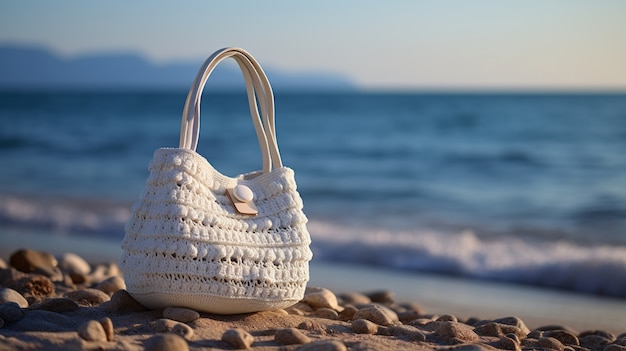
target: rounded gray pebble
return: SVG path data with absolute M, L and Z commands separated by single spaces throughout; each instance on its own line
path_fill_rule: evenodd
M 101 324 L 106 336 L 107 341 L 113 341 L 115 340 L 115 336 L 114 327 L 112 321 L 109 317 L 104 317 L 98 322 Z
M 200 317 L 199 313 L 193 310 L 187 308 L 173 307 L 166 307 L 163 312 L 163 318 L 170 319 L 181 322 L 186 323 L 196 320 Z
M 78 335 L 83 339 L 89 341 L 107 341 L 107 336 L 105 332 L 101 323 L 94 320 L 90 320 L 79 327 L 78 331 Z
M 175 325 L 179 323 L 179 322 L 173 320 L 162 318 L 161 318 L 150 323 L 151 326 L 156 332 L 161 333 L 169 332 Z
M 12 289 L 8 288 L 3 288 L 1 289 L 0 290 L 0 304 L 2 304 L 8 302 L 13 302 L 17 303 L 19 307 L 23 308 L 27 308 L 29 305 L 26 299 L 18 292 Z
M 237 328 L 235 329 L 229 329 L 222 335 L 221 340 L 227 343 L 232 347 L 236 349 L 248 349 L 252 345 L 254 341 L 254 337 L 250 334 L 242 329 Z
M 37 306 L 32 307 L 33 309 L 49 311 L 58 313 L 71 312 L 79 310 L 80 308 L 79 306 L 74 300 L 66 298 L 51 298 L 53 299 L 48 299 L 43 302 Z
M 175 334 L 169 333 L 163 334 L 158 334 L 152 337 L 145 341 L 144 345 L 146 351 L 188 351 L 189 347 L 187 341 L 181 337 Z
M 353 318 L 356 319 L 366 319 L 375 323 L 379 325 L 386 326 L 394 324 L 399 322 L 397 314 L 391 310 L 382 306 L 375 304 L 370 304 L 358 310 L 355 314 Z
M 310 343 L 311 339 L 299 330 L 295 328 L 289 328 L 285 329 L 281 329 L 277 331 L 274 337 L 274 340 L 279 343 L 284 345 L 303 344 Z
M 96 306 L 102 303 L 110 300 L 110 296 L 100 290 L 94 289 L 89 288 L 87 289 L 78 290 L 66 293 L 64 297 L 71 299 L 81 305 L 92 306 Z
M 73 253 L 64 253 L 58 257 L 58 266 L 65 272 L 69 274 L 75 274 L 86 275 L 90 273 L 91 269 L 90 265 L 81 257 Z
M 170 332 L 178 335 L 182 337 L 187 340 L 191 340 L 192 339 L 194 335 L 194 331 L 189 325 L 182 323 L 177 323 L 171 328 Z
M 20 320 L 24 317 L 24 313 L 17 303 L 13 302 L 7 302 L 0 305 L 0 317 L 7 323 L 16 322 Z
M 379 326 L 376 324 L 368 320 L 364 319 L 355 319 L 357 320 L 353 320 L 351 325 L 352 329 L 355 333 L 362 334 L 376 334 L 378 331 Z
M 321 341 L 316 341 L 299 347 L 294 350 L 296 351 L 347 351 L 347 347 L 341 342 L 337 340 L 319 340 Z
M 392 335 L 398 338 L 409 341 L 425 341 L 426 339 L 425 335 L 417 328 L 412 326 L 406 325 L 397 325 L 390 327 L 389 331 Z
M 119 290 L 126 289 L 125 280 L 119 276 L 115 276 L 108 278 L 101 282 L 95 288 L 109 295 L 111 295 Z
M 117 290 L 112 296 L 108 308 L 110 312 L 119 313 L 129 313 L 145 311 L 147 309 L 138 302 L 125 290 Z

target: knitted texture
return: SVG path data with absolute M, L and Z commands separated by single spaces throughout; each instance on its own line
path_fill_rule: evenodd
M 255 172 L 231 178 L 217 172 L 204 157 L 189 149 L 160 149 L 155 151 L 145 189 L 138 202 L 133 206 L 122 247 L 120 265 L 124 272 L 128 292 L 138 301 L 151 309 L 172 306 L 187 307 L 206 312 L 225 314 L 249 312 L 287 307 L 302 299 L 309 276 L 308 263 L 313 256 L 309 248 L 310 237 L 306 227 L 307 219 L 302 211 L 303 203 L 297 191 L 293 171 L 287 167 L 277 168 L 268 173 Z M 259 213 L 255 216 L 238 214 L 225 191 L 242 183 L 252 190 Z

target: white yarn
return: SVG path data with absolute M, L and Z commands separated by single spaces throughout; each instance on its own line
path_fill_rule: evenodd
M 232 178 L 222 175 L 203 157 L 191 149 L 157 149 L 150 165 L 150 173 L 144 193 L 133 207 L 131 217 L 126 226 L 126 235 L 122 243 L 123 252 L 119 263 L 125 274 L 127 290 L 137 301 L 150 308 L 173 306 L 189 307 L 201 311 L 224 314 L 241 313 L 288 307 L 302 299 L 309 276 L 308 263 L 313 256 L 309 248 L 310 237 L 306 227 L 307 218 L 302 211 L 303 203 L 297 191 L 293 171 L 286 167 L 277 168 L 267 173 L 255 172 Z M 256 216 L 242 215 L 235 210 L 225 191 L 239 184 L 247 185 L 253 192 L 255 203 L 259 212 Z

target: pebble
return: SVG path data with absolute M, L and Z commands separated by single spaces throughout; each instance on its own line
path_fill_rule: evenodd
M 250 334 L 242 329 L 237 328 L 235 329 L 229 329 L 222 335 L 221 340 L 227 343 L 232 347 L 236 349 L 246 349 L 250 348 L 254 341 L 254 337 Z
M 521 341 L 521 345 L 523 349 L 532 348 L 541 348 L 562 351 L 564 350 L 564 345 L 558 340 L 554 338 L 548 337 L 542 337 L 537 339 L 531 338 L 526 338 Z
M 168 333 L 163 334 L 158 334 L 152 337 L 145 341 L 144 346 L 146 351 L 189 351 L 189 346 L 186 340 L 176 334 Z
M 104 280 L 97 284 L 96 289 L 102 291 L 110 296 L 114 293 L 119 290 L 126 289 L 125 280 L 119 276 L 114 276 Z
M 58 313 L 74 312 L 80 309 L 79 305 L 75 301 L 71 299 L 65 298 L 52 298 L 44 301 L 38 305 L 32 307 L 33 309 L 42 310 Z
M 499 342 L 498 348 L 507 350 L 518 351 L 520 350 L 520 345 L 519 340 L 506 336 L 501 336 Z M 513 335 L 515 334 L 511 334 L 509 335 Z
M 458 322 L 458 320 L 456 316 L 452 315 L 442 315 L 436 319 L 436 321 L 445 322 Z
M 339 319 L 342 320 L 346 321 L 354 319 L 354 316 L 358 310 L 355 306 L 350 305 L 346 305 L 343 310 L 339 313 Z
M 29 305 L 27 300 L 18 292 L 12 289 L 8 288 L 4 288 L 0 289 L 0 304 L 7 302 L 13 302 L 17 303 L 19 307 L 23 308 L 27 308 Z
M 368 296 L 372 302 L 377 303 L 387 304 L 395 302 L 394 301 L 393 295 L 390 291 L 386 290 L 381 290 L 379 291 L 374 291 L 366 294 L 367 298 Z
M 354 319 L 366 319 L 375 323 L 379 325 L 386 326 L 398 323 L 399 321 L 397 314 L 391 310 L 380 305 L 374 304 L 370 304 L 358 310 L 354 315 Z
M 194 330 L 189 325 L 182 323 L 177 323 L 171 328 L 170 332 L 178 335 L 182 337 L 187 340 L 191 340 L 193 338 L 194 334 Z
M 579 338 L 580 346 L 587 348 L 593 351 L 597 350 L 601 350 L 607 345 L 611 343 L 611 340 L 601 335 L 580 333 Z
M 322 308 L 315 310 L 310 316 L 319 318 L 323 318 L 333 320 L 337 320 L 339 319 L 339 315 L 335 310 L 328 308 Z
M 115 341 L 115 333 L 113 324 L 112 320 L 108 317 L 105 317 L 99 320 L 100 325 L 101 324 L 106 336 L 107 341 Z
M 376 334 L 378 331 L 379 326 L 377 324 L 365 319 L 356 319 L 352 321 L 351 326 L 352 330 L 356 333 L 361 334 Z
M 91 320 L 81 325 L 78 329 L 78 335 L 83 339 L 89 341 L 107 341 L 107 336 L 105 332 L 101 323 L 95 320 Z
M 406 311 L 397 312 L 398 317 L 401 322 L 406 324 L 412 321 L 420 318 L 420 313 L 416 311 L 410 310 L 404 310 Z
M 304 297 L 301 301 L 307 304 L 314 308 L 329 308 L 338 311 L 342 310 L 341 309 L 338 304 L 337 298 L 333 292 L 327 289 L 318 287 L 307 287 L 305 293 Z
M 24 312 L 17 303 L 13 302 L 7 302 L 0 305 L 0 317 L 3 321 L 7 323 L 11 323 L 16 322 L 20 320 L 24 317 Z
M 558 340 L 565 345 L 574 345 L 579 346 L 580 344 L 578 337 L 571 332 L 566 330 L 553 330 L 549 331 L 545 331 L 543 335 L 547 337 L 551 337 L 556 339 Z
M 320 340 L 297 347 L 294 351 L 347 351 L 347 347 L 341 342 L 337 340 Z
M 110 300 L 109 295 L 97 289 L 88 288 L 86 289 L 76 290 L 65 294 L 64 297 L 71 299 L 75 301 L 80 305 L 91 306 L 96 306 L 102 303 Z
M 340 295 L 341 300 L 344 304 L 361 305 L 369 304 L 372 302 L 371 299 L 364 294 L 356 292 L 352 292 L 354 293 L 348 293 Z
M 110 302 L 108 306 L 108 311 L 116 313 L 129 313 L 146 311 L 147 310 L 144 306 L 139 303 L 125 290 L 117 290 L 111 297 Z
M 11 288 L 12 288 L 20 293 L 26 298 L 33 297 L 37 299 L 53 296 L 55 293 L 55 287 L 52 281 L 48 278 L 44 276 L 40 275 L 34 275 L 19 279 L 11 284 Z
M 524 335 L 521 337 L 528 335 L 530 332 L 530 330 L 520 318 L 513 316 L 509 317 L 507 317 L 496 319 L 495 318 L 492 322 L 508 325 L 511 325 L 516 327 L 520 329 L 520 332 Z
M 513 325 L 510 325 L 493 322 L 485 324 L 475 327 L 474 332 L 479 335 L 484 336 L 492 336 L 499 337 L 503 336 L 507 334 L 514 334 L 520 338 L 524 338 L 528 333 L 524 333 L 521 329 Z
M 304 344 L 308 343 L 312 340 L 299 330 L 295 328 L 289 328 L 285 329 L 280 329 L 276 331 L 274 338 L 275 341 L 281 344 L 285 345 Z
M 86 275 L 90 273 L 91 269 L 90 265 L 81 257 L 73 253 L 64 253 L 58 257 L 58 265 L 64 272 L 69 274 Z
M 170 319 L 181 322 L 186 323 L 194 321 L 200 317 L 199 313 L 193 310 L 187 308 L 175 307 L 166 307 L 163 312 L 163 318 Z
M 10 265 L 17 270 L 27 273 L 32 273 L 36 271 L 40 271 L 44 273 L 48 271 L 53 271 L 57 265 L 57 261 L 55 257 L 49 253 L 27 249 L 23 249 L 15 252 L 10 256 Z
M 0 269 L 7 269 L 8 267 L 8 266 L 5 261 L 1 258 L 0 259 Z
M 156 332 L 161 333 L 169 332 L 178 322 L 170 319 L 161 318 L 150 323 L 151 326 Z
M 449 344 L 456 344 L 460 342 L 473 342 L 478 340 L 479 336 L 474 332 L 472 327 L 463 323 L 453 322 L 433 322 L 436 326 L 434 333 L 435 336 L 439 338 L 443 342 Z
M 425 335 L 417 328 L 412 326 L 406 325 L 396 325 L 389 328 L 388 333 L 398 338 L 408 341 L 425 341 L 426 339 Z

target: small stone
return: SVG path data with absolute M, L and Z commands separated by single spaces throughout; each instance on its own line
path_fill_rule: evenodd
M 503 336 L 507 334 L 514 334 L 520 338 L 524 338 L 528 333 L 525 333 L 519 328 L 513 325 L 501 324 L 502 323 L 489 322 L 489 323 L 477 326 L 474 330 L 475 333 L 482 336 L 492 336 L 499 337 Z
M 357 308 L 351 305 L 346 305 L 343 310 L 339 314 L 339 319 L 345 321 L 352 320 L 355 314 L 358 310 Z
M 108 306 L 108 311 L 116 313 L 130 313 L 137 312 L 146 311 L 147 309 L 133 298 L 126 290 L 117 290 L 111 297 L 110 302 Z
M 5 261 L 1 258 L 0 259 L 0 269 L 7 269 L 8 267 L 8 266 Z
M 311 341 L 309 337 L 304 334 L 299 330 L 295 328 L 289 328 L 277 330 L 273 340 L 281 344 L 286 345 L 303 344 L 308 343 Z
M 14 302 L 7 302 L 0 305 L 0 317 L 3 321 L 7 323 L 11 323 L 16 322 L 20 320 L 24 317 L 24 311 L 20 308 L 18 304 Z
M 44 301 L 38 305 L 32 307 L 32 309 L 43 310 L 58 313 L 74 312 L 80 309 L 79 305 L 73 300 L 66 298 L 51 298 L 53 299 L 48 299 Z
M 347 347 L 341 342 L 337 340 L 321 340 L 313 342 L 300 346 L 295 349 L 295 351 L 347 351 Z
M 151 326 L 156 332 L 161 333 L 169 332 L 175 325 L 179 323 L 179 322 L 169 319 L 161 318 L 150 323 Z
M 425 335 L 417 328 L 412 326 L 406 325 L 398 325 L 389 327 L 389 333 L 394 336 L 401 339 L 408 341 L 425 341 L 426 339 Z
M 232 347 L 236 349 L 248 349 L 252 345 L 254 341 L 254 337 L 246 331 L 236 328 L 238 329 L 229 329 L 222 335 L 221 340 L 227 343 Z
M 520 318 L 513 316 L 511 317 L 507 317 L 493 320 L 492 322 L 508 325 L 511 325 L 516 327 L 520 329 L 520 332 L 524 335 L 528 335 L 530 332 L 530 330 Z
M 342 294 L 340 296 L 341 299 L 344 304 L 359 305 L 363 305 L 372 303 L 371 299 L 364 294 L 355 292 L 350 293 Z
M 626 346 L 615 344 L 610 344 L 608 345 L 601 350 L 603 351 L 626 351 Z
M 104 280 L 98 284 L 97 283 L 96 289 L 100 290 L 109 295 L 110 296 L 117 291 L 122 289 L 126 289 L 125 280 L 119 276 L 114 276 Z
M 94 320 L 90 320 L 79 327 L 78 331 L 78 335 L 83 339 L 89 341 L 107 341 L 107 336 L 102 326 L 102 324 Z
M 591 335 L 601 336 L 611 341 L 615 340 L 616 338 L 614 334 L 601 330 L 586 330 L 588 331 L 584 331 L 579 334 L 579 338 L 580 338 Z
M 163 334 L 158 334 L 152 337 L 145 341 L 144 345 L 146 351 L 189 351 L 189 346 L 186 340 L 179 336 L 175 334 L 169 333 Z
M 188 325 L 183 323 L 176 323 L 170 331 L 170 332 L 178 335 L 189 341 L 190 340 L 192 339 L 194 334 L 194 330 Z
M 337 320 L 339 319 L 339 315 L 335 310 L 328 308 L 321 308 L 314 311 L 311 315 L 312 317 L 323 318 L 333 320 Z
M 108 294 L 96 289 L 88 288 L 65 293 L 64 297 L 71 299 L 75 301 L 80 305 L 89 306 L 96 306 L 102 303 L 111 300 Z
M 511 338 L 507 336 L 501 336 L 499 342 L 498 348 L 507 350 L 518 351 L 520 350 L 520 347 L 519 340 Z
M 90 273 L 91 269 L 90 265 L 81 257 L 73 253 L 64 253 L 58 257 L 58 266 L 66 273 L 71 274 L 75 274 L 86 275 Z
M 114 327 L 112 321 L 109 317 L 105 317 L 99 320 L 100 325 L 101 324 L 106 336 L 107 341 L 115 341 L 115 336 Z
M 440 339 L 443 343 L 452 344 L 457 344 L 465 342 L 473 342 L 478 340 L 479 336 L 474 332 L 472 327 L 468 325 L 462 323 L 454 322 L 433 322 L 437 326 L 433 334 Z
M 397 314 L 391 310 L 387 308 L 377 304 L 370 304 L 358 310 L 354 315 L 354 319 L 366 319 L 371 321 L 379 325 L 386 326 L 393 324 L 399 323 L 399 320 Z
M 558 340 L 554 338 L 548 337 L 543 337 L 536 339 L 528 338 L 521 340 L 521 346 L 524 348 L 532 347 L 539 348 L 543 348 L 560 351 L 564 350 L 564 345 Z
M 382 290 L 380 291 L 375 291 L 368 293 L 366 293 L 366 296 L 369 297 L 372 302 L 376 303 L 389 304 L 394 302 L 394 300 L 392 292 L 386 290 Z
M 297 327 L 299 329 L 308 331 L 314 333 L 318 334 L 322 334 L 326 333 L 326 329 L 324 326 L 314 319 L 307 319 L 299 324 Z
M 70 273 L 68 274 L 70 279 L 73 284 L 78 285 L 86 283 L 88 278 L 86 275 L 74 273 Z
M 378 333 L 379 325 L 368 320 L 364 319 L 356 319 L 352 321 L 351 327 L 354 332 L 360 334 L 374 334 Z
M 305 295 L 302 301 L 308 304 L 315 309 L 320 308 L 329 308 L 337 311 L 341 310 L 336 297 L 334 293 L 328 289 L 317 287 L 306 287 Z
M 0 290 L 0 304 L 2 304 L 6 302 L 13 302 L 17 303 L 19 307 L 23 308 L 27 308 L 29 305 L 26 299 L 18 292 L 12 289 L 8 288 L 3 288 L 1 289 Z
M 603 350 L 605 346 L 611 343 L 611 340 L 603 336 L 595 334 L 588 334 L 580 333 L 579 338 L 580 346 L 587 348 L 593 351 L 599 350 Z
M 55 287 L 51 280 L 45 276 L 39 275 L 34 275 L 19 279 L 11 284 L 11 288 L 12 288 L 22 294 L 25 298 L 34 297 L 37 299 L 53 296 L 55 293 Z
M 543 335 L 546 337 L 551 337 L 559 340 L 562 344 L 567 345 L 574 345 L 579 346 L 580 344 L 578 337 L 571 332 L 566 330 L 552 330 L 548 331 L 545 331 Z
M 397 312 L 398 317 L 401 322 L 405 324 L 417 319 L 420 318 L 420 314 L 418 312 L 411 310 L 404 310 L 406 311 Z
M 187 308 L 175 307 L 166 307 L 163 312 L 163 318 L 171 319 L 177 321 L 185 323 L 192 322 L 200 317 L 199 313 L 193 310 Z
M 303 313 L 298 315 L 303 315 L 308 312 L 312 312 L 313 308 L 309 305 L 303 302 L 299 302 L 285 309 L 287 313 L 292 314 L 294 314 Z
M 13 253 L 10 257 L 10 265 L 17 270 L 27 273 L 32 273 L 36 271 L 52 271 L 57 265 L 57 261 L 55 257 L 49 253 L 27 249 L 23 249 Z
M 445 322 L 458 322 L 458 320 L 456 316 L 450 315 L 443 315 L 436 319 L 436 321 Z

